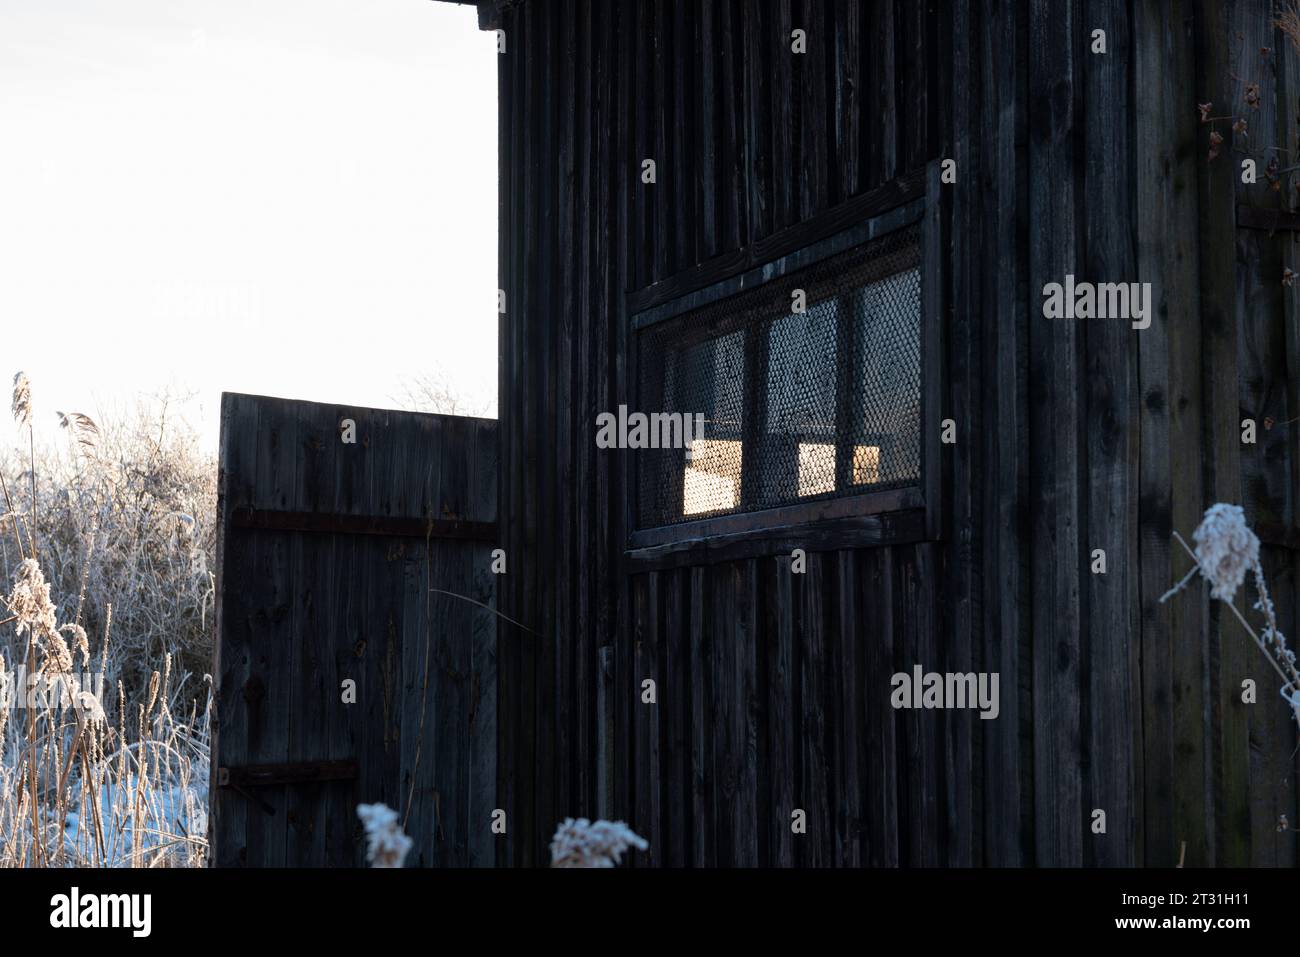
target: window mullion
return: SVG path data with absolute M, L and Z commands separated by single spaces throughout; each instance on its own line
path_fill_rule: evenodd
M 857 304 L 861 297 L 857 291 L 846 291 L 838 296 L 836 302 L 836 327 L 835 370 L 837 378 L 836 388 L 834 440 L 835 444 L 835 489 L 842 494 L 852 483 L 855 425 L 855 416 L 859 415 L 858 391 L 855 387 L 858 343 L 858 315 Z
M 762 497 L 762 472 L 768 435 L 765 430 L 767 422 L 768 332 L 767 323 L 755 320 L 745 327 L 743 362 L 743 394 L 740 503 L 743 510 L 761 507 Z

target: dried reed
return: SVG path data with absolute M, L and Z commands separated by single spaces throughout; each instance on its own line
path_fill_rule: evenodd
M 211 596 L 207 541 L 190 514 L 209 515 L 211 471 L 152 436 L 144 442 L 112 442 L 93 420 L 79 413 L 57 413 L 77 452 L 70 464 L 54 453 L 38 458 L 34 436 L 31 382 L 22 373 L 15 377 L 12 410 L 18 426 L 26 429 L 31 498 L 25 510 L 11 498 L 6 473 L 12 464 L 0 460 L 0 491 L 6 511 L 0 517 L 0 742 L 0 866 L 197 866 L 206 858 L 206 792 L 209 763 L 210 683 L 205 707 L 179 707 L 190 672 L 176 663 L 206 661 L 210 652 L 206 606 Z M 92 673 L 91 634 L 99 635 L 98 671 Z M 62 620 L 60 607 L 76 608 L 72 620 Z M 112 596 L 118 599 L 116 633 Z M 105 689 L 116 685 L 116 704 Z M 122 620 L 132 629 L 121 635 Z

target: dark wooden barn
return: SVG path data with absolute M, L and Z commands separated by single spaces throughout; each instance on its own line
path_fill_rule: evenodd
M 1243 504 L 1287 635 L 1297 627 L 1300 339 L 1296 301 L 1300 56 L 1266 0 L 927 0 L 501 0 L 477 5 L 481 26 L 498 31 L 501 315 L 499 423 L 390 422 L 431 444 L 390 450 L 367 410 L 324 409 L 309 428 L 267 412 L 278 433 L 224 438 L 219 764 L 248 786 L 214 792 L 217 863 L 358 858 L 349 803 L 382 799 L 405 812 L 423 863 L 545 865 L 555 824 L 569 815 L 624 819 L 651 844 L 634 866 L 1293 865 L 1297 731 L 1266 659 L 1201 583 L 1161 604 L 1160 598 L 1192 565 L 1181 546 L 1212 502 Z M 999 675 L 999 711 L 893 708 L 891 677 L 923 671 Z M 1075 282 L 1151 284 L 1146 318 L 1048 318 L 1044 287 Z M 702 414 L 704 437 L 662 448 L 603 448 L 597 430 L 619 410 Z M 332 736 L 305 748 L 257 693 L 280 655 L 311 664 L 282 707 L 301 725 L 301 701 Z M 343 578 L 370 610 L 321 635 L 277 624 L 345 599 L 320 574 Z M 331 432 L 348 414 L 369 436 L 355 472 Z M 505 617 L 425 601 L 434 584 L 473 593 Z M 334 688 L 358 670 L 364 710 L 336 717 Z M 302 822 L 340 830 L 335 855 Z M 411 734 L 427 720 L 432 740 L 422 764 Z M 493 546 L 505 550 L 507 574 L 484 574 Z M 433 626 L 437 678 L 422 665 Z M 406 542 L 403 578 L 390 551 Z M 315 513 L 353 517 L 312 527 Z M 231 420 L 252 406 L 231 396 Z

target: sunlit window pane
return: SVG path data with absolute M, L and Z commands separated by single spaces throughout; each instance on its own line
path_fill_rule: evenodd
M 880 447 L 872 446 L 856 445 L 854 449 L 852 464 L 852 483 L 857 484 L 874 484 L 880 481 Z
M 799 453 L 798 476 L 798 493 L 800 497 L 823 494 L 835 491 L 835 444 L 811 443 L 800 443 L 798 447 Z
M 684 475 L 684 515 L 692 515 L 736 508 L 738 502 L 738 478 L 741 474 L 742 446 L 741 441 L 697 439 L 690 442 L 688 462 Z

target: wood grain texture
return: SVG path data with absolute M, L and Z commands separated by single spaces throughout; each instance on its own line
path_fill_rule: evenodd
M 1295 298 L 1275 278 L 1296 256 L 1277 198 L 1237 184 L 1230 150 L 1211 163 L 1195 102 L 1233 103 L 1242 68 L 1258 74 L 1269 102 L 1250 118 L 1252 144 L 1294 141 L 1295 55 L 1271 32 L 1263 6 L 1225 0 L 1128 5 L 1108 0 L 959 0 L 955 3 L 641 0 L 613 5 L 576 0 L 502 8 L 513 51 L 500 59 L 502 282 L 512 307 L 501 322 L 501 522 L 512 563 L 501 606 L 555 643 L 542 652 L 501 638 L 498 780 L 513 821 L 502 863 L 541 864 L 555 819 L 593 806 L 647 824 L 655 850 L 640 863 L 855 865 L 1171 865 L 1185 840 L 1189 865 L 1286 862 L 1266 819 L 1294 800 L 1294 781 L 1277 785 L 1295 741 L 1272 713 L 1245 711 L 1236 690 L 1260 662 L 1229 620 L 1195 588 L 1162 605 L 1157 599 L 1188 567 L 1169 536 L 1189 533 L 1212 501 L 1243 502 L 1262 527 L 1283 613 L 1294 618 L 1297 436 L 1291 424 L 1242 449 L 1240 418 L 1297 416 Z M 955 158 L 957 183 L 931 185 L 938 267 L 926 274 L 942 361 L 936 404 L 956 423 L 958 444 L 935 452 L 942 510 L 933 525 L 914 509 L 737 534 L 745 522 L 707 528 L 696 538 L 633 534 L 627 509 L 636 456 L 592 448 L 593 418 L 631 397 L 633 317 L 764 265 L 927 192 L 927 166 Z M 999 719 L 890 708 L 889 675 L 916 665 L 999 673 Z M 1155 313 L 1144 331 L 1117 320 L 1046 320 L 1040 291 L 1070 272 L 1082 281 L 1151 282 Z M 652 668 L 663 692 L 654 721 L 640 712 L 638 674 Z M 1274 65 L 1237 63 L 1236 34 L 1277 51 Z M 807 574 L 788 571 L 794 548 L 808 551 Z M 808 812 L 808 833 L 789 831 L 792 808 Z M 640 183 L 644 157 L 657 159 L 658 183 Z M 792 29 L 807 30 L 808 54 L 790 51 Z M 1107 810 L 1107 835 L 1090 831 L 1092 809 Z M 1107 54 L 1090 52 L 1093 28 L 1107 30 Z M 1090 571 L 1095 548 L 1106 550 L 1107 574 Z M 612 677 L 597 682 L 605 647 Z
M 1237 360 L 1236 271 L 1234 208 L 1237 176 L 1232 164 L 1212 162 L 1207 158 L 1198 163 L 1199 237 L 1199 285 L 1201 313 L 1202 398 L 1204 413 L 1203 471 L 1207 502 L 1241 503 L 1241 424 Z M 1238 692 L 1245 655 L 1232 617 L 1212 601 L 1209 606 L 1209 720 L 1212 736 L 1214 859 L 1220 865 L 1243 866 L 1250 861 L 1249 752 L 1247 717 Z M 1230 104 L 1237 102 L 1232 50 L 1237 46 L 1230 4 L 1212 1 L 1196 5 L 1195 18 L 1198 74 L 1210 100 Z M 1197 139 L 1203 150 L 1207 140 Z
M 469 602 L 434 592 L 445 589 L 491 607 L 495 599 L 487 546 L 471 539 L 436 536 L 433 519 L 495 526 L 497 429 L 491 421 L 356 408 L 228 394 L 222 402 L 220 567 L 215 768 L 326 761 L 355 762 L 355 779 L 258 785 L 255 802 L 227 787 L 214 788 L 212 838 L 217 866 L 353 866 L 364 859 L 355 805 L 380 801 L 400 811 L 414 842 L 411 865 L 465 865 L 495 854 L 484 838 L 496 785 L 496 618 Z M 383 534 L 344 520 L 358 516 L 427 523 L 426 539 Z M 235 520 L 240 514 L 288 513 L 313 519 L 269 526 Z M 357 444 L 342 445 L 338 425 L 344 417 L 357 421 Z M 356 682 L 356 704 L 343 703 L 344 681 Z M 472 820 L 478 818 L 484 827 L 471 838 Z
M 1081 523 L 1085 564 L 1082 599 L 1087 605 L 1086 629 L 1080 646 L 1088 683 L 1083 689 L 1085 751 L 1087 755 L 1086 810 L 1101 809 L 1107 814 L 1106 834 L 1085 833 L 1084 862 L 1096 866 L 1133 866 L 1139 858 L 1142 838 L 1137 796 L 1142 792 L 1139 647 L 1137 642 L 1139 601 L 1137 536 L 1139 420 L 1137 389 L 1137 359 L 1142 331 L 1122 320 L 1087 323 L 1083 355 L 1086 434 L 1085 523 Z M 1083 238 L 1078 273 L 1099 283 L 1135 275 L 1133 236 L 1137 233 L 1132 166 L 1114 163 L 1114 158 L 1134 153 L 1130 126 L 1113 121 L 1132 112 L 1129 65 L 1134 55 L 1129 5 L 1111 0 L 1089 0 L 1082 13 L 1089 30 L 1105 29 L 1108 50 L 1105 61 L 1094 55 L 1083 76 Z M 1105 554 L 1105 574 L 1095 570 L 1098 548 Z
M 1041 300 L 1031 298 L 1029 335 L 1031 485 L 1030 517 L 1034 542 L 1032 630 L 1033 755 L 1036 858 L 1039 864 L 1082 865 L 1086 829 L 1080 744 L 1083 671 L 1079 636 L 1087 629 L 1081 597 L 1082 446 L 1085 441 L 1082 328 L 1077 322 L 1050 323 L 1034 311 Z M 1083 55 L 1077 3 L 1033 3 L 1029 11 L 1029 289 L 1035 292 L 1078 268 L 1077 188 L 1081 178 L 1076 147 L 1078 112 L 1075 60 Z

